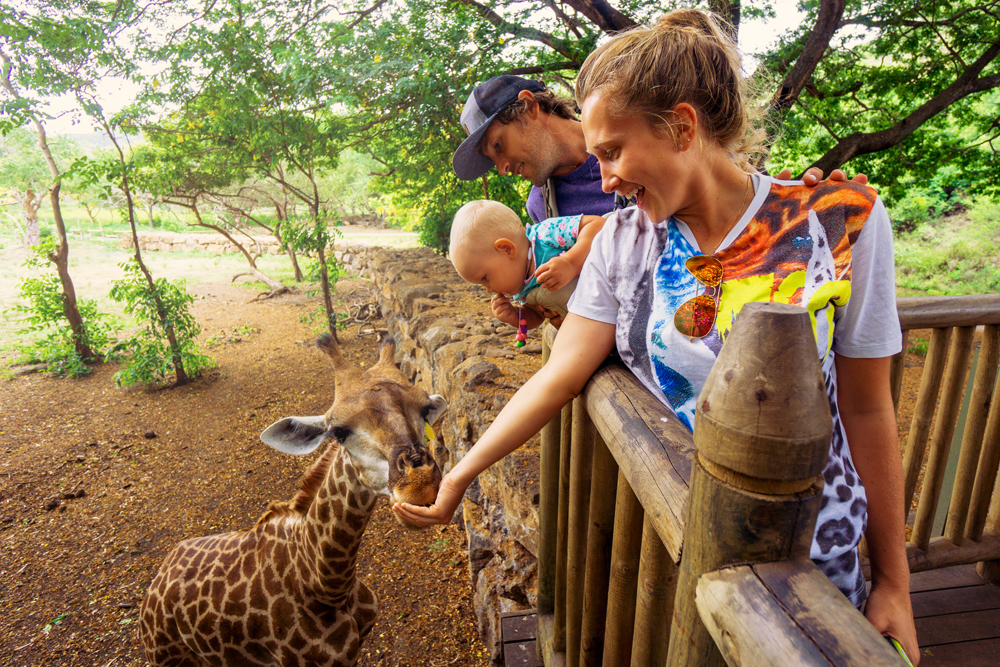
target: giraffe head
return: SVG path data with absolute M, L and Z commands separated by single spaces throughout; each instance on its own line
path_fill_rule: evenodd
M 429 506 L 435 501 L 441 478 L 441 471 L 424 443 L 427 424 L 434 424 L 448 405 L 442 396 L 428 394 L 410 383 L 394 363 L 395 343 L 390 336 L 382 342 L 378 363 L 365 371 L 345 359 L 331 335 L 327 333 L 317 339 L 317 346 L 330 357 L 335 373 L 335 400 L 325 415 L 305 417 L 286 417 L 269 426 L 260 436 L 263 442 L 276 450 L 295 455 L 303 455 L 313 452 L 328 439 L 333 440 L 332 447 L 341 446 L 347 451 L 362 483 L 377 494 L 388 496 L 391 500 Z

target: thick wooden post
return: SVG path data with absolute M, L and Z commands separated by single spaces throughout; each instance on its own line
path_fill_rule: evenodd
M 555 596 L 558 514 L 559 472 L 559 443 L 561 432 L 561 415 L 557 414 L 541 431 L 539 529 L 538 576 L 538 613 L 542 615 L 551 615 L 554 611 Z M 549 359 L 549 335 L 543 337 L 543 364 Z
M 667 661 L 669 667 L 725 664 L 694 603 L 700 575 L 737 563 L 766 562 L 808 557 L 821 498 L 822 472 L 828 456 L 833 424 L 808 312 L 801 308 L 779 303 L 750 303 L 742 309 L 699 396 L 695 420 L 694 438 L 698 453 L 692 472 L 685 535 Z
M 631 667 L 663 666 L 666 660 L 670 627 L 678 575 L 678 567 L 667 551 L 647 514 L 644 518 L 640 563 Z

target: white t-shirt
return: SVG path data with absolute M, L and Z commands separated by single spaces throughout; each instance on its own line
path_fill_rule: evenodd
M 865 358 L 892 356 L 901 350 L 901 334 L 896 310 L 891 225 L 883 205 L 871 188 L 851 183 L 822 183 L 814 188 L 755 175 L 755 195 L 749 207 L 713 254 L 724 266 L 718 317 L 707 337 L 691 339 L 674 329 L 673 314 L 684 302 L 699 294 L 712 293 L 685 268 L 685 260 L 702 252 L 688 226 L 676 217 L 655 225 L 636 207 L 616 212 L 596 237 L 569 306 L 570 313 L 616 325 L 616 344 L 623 361 L 655 396 L 674 411 L 680 421 L 692 430 L 696 400 L 732 323 L 745 302 L 773 301 L 805 306 L 811 317 L 834 420 L 830 454 L 824 473 L 826 483 L 811 556 L 837 586 L 857 605 L 865 596 L 857 549 L 867 521 L 865 491 L 855 471 L 836 403 L 835 354 Z

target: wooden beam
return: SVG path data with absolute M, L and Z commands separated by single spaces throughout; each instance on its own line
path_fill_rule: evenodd
M 631 663 L 633 634 L 635 621 L 637 587 L 643 531 L 643 509 L 623 474 L 619 470 L 612 550 L 603 659 L 603 667 L 628 667 Z
M 637 594 L 635 624 L 631 667 L 646 667 L 650 665 L 665 665 L 679 568 L 669 556 L 647 513 L 644 519 Z
M 567 582 L 566 657 L 570 665 L 579 665 L 580 639 L 584 600 L 587 546 L 589 530 L 589 511 L 591 492 L 593 450 L 595 438 L 594 426 L 589 418 L 582 396 L 574 398 L 570 472 L 570 493 L 568 517 L 569 523 L 567 541 Z
M 982 448 L 984 435 L 997 376 L 997 366 L 1000 361 L 1000 327 L 988 326 L 984 331 L 960 452 L 960 456 L 944 535 L 957 545 L 961 545 L 965 536 L 966 524 Z
M 896 298 L 897 310 L 901 328 L 907 330 L 925 328 L 960 327 L 1000 324 L 1000 293 L 983 295 L 936 297 L 912 297 Z
M 976 474 L 968 516 L 966 536 L 977 542 L 982 535 L 985 527 L 988 508 L 996 484 L 998 468 L 1000 464 L 1000 382 L 994 389 L 988 418 L 982 441 L 982 448 Z M 1000 327 L 987 327 L 984 333 L 984 340 L 987 335 L 1000 336 Z
M 612 540 L 614 530 L 616 490 L 619 468 L 602 438 L 596 437 L 594 445 L 587 554 L 583 611 L 580 642 L 580 665 L 586 667 L 596 667 L 600 665 L 603 657 L 604 632 L 606 621 Z
M 935 512 L 939 501 L 948 459 L 964 391 L 964 381 L 975 330 L 974 325 L 956 329 L 948 356 L 943 383 L 939 409 L 930 442 L 930 453 L 925 472 L 911 539 L 917 547 L 927 550 L 930 541 Z
M 605 364 L 591 379 L 584 391 L 587 409 L 599 433 L 611 451 L 674 561 L 679 561 L 683 538 L 689 483 L 694 450 L 692 435 L 668 408 L 662 405 L 635 377 L 620 364 Z
M 937 402 L 953 329 L 949 328 L 933 329 L 922 374 L 921 381 L 904 452 L 904 516 L 909 512 L 919 475 L 923 465 L 927 442 Z
M 773 667 L 777 665 L 799 665 L 813 667 L 836 665 L 876 665 L 897 666 L 901 661 L 884 639 L 864 617 L 810 560 L 779 562 L 729 568 L 703 575 L 697 586 L 697 605 L 702 618 L 729 664 L 744 667 Z
M 922 549 L 912 543 L 907 545 L 907 557 L 911 573 L 921 572 L 959 565 L 976 563 L 981 561 L 1000 558 L 1000 534 L 985 533 L 978 541 L 966 541 L 959 547 L 944 536 L 932 539 L 926 549 Z M 864 566 L 866 577 L 870 575 L 870 565 L 865 561 Z
M 559 443 L 561 432 L 561 414 L 557 414 L 541 431 L 539 527 L 538 578 L 538 597 L 537 606 L 539 615 L 550 615 L 554 613 L 555 599 L 556 565 L 556 543 L 558 524 L 559 462 Z M 547 362 L 550 349 L 548 336 L 543 336 L 543 364 Z
M 554 618 L 554 647 L 556 651 L 565 652 L 567 569 L 568 516 L 569 500 L 570 468 L 572 437 L 572 418 L 573 402 L 564 406 L 561 415 L 561 426 L 559 472 L 558 520 L 556 542 L 556 572 Z

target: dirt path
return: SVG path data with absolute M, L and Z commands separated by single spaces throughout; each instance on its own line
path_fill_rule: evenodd
M 78 382 L 26 375 L 0 385 L 0 666 L 41 666 L 120 667 L 146 665 L 136 634 L 138 606 L 163 557 L 180 539 L 250 527 L 271 500 L 291 498 L 298 478 L 314 457 L 299 460 L 271 451 L 258 441 L 259 431 L 281 416 L 319 414 L 332 402 L 333 376 L 327 361 L 312 345 L 313 331 L 298 320 L 315 307 L 316 299 L 298 295 L 250 304 L 251 291 L 223 284 L 201 284 L 190 289 L 199 296 L 193 311 L 204 328 L 203 341 L 215 336 L 220 342 L 206 348 L 219 365 L 193 386 L 170 390 L 124 390 L 113 387 L 113 367 L 100 368 Z M 486 665 L 489 659 L 477 635 L 473 613 L 464 534 L 454 525 L 416 533 L 397 526 L 384 500 L 375 512 L 362 548 L 359 572 L 381 598 L 380 621 L 362 648 L 361 665 Z M 344 353 L 358 364 L 375 361 L 375 340 L 344 335 Z

